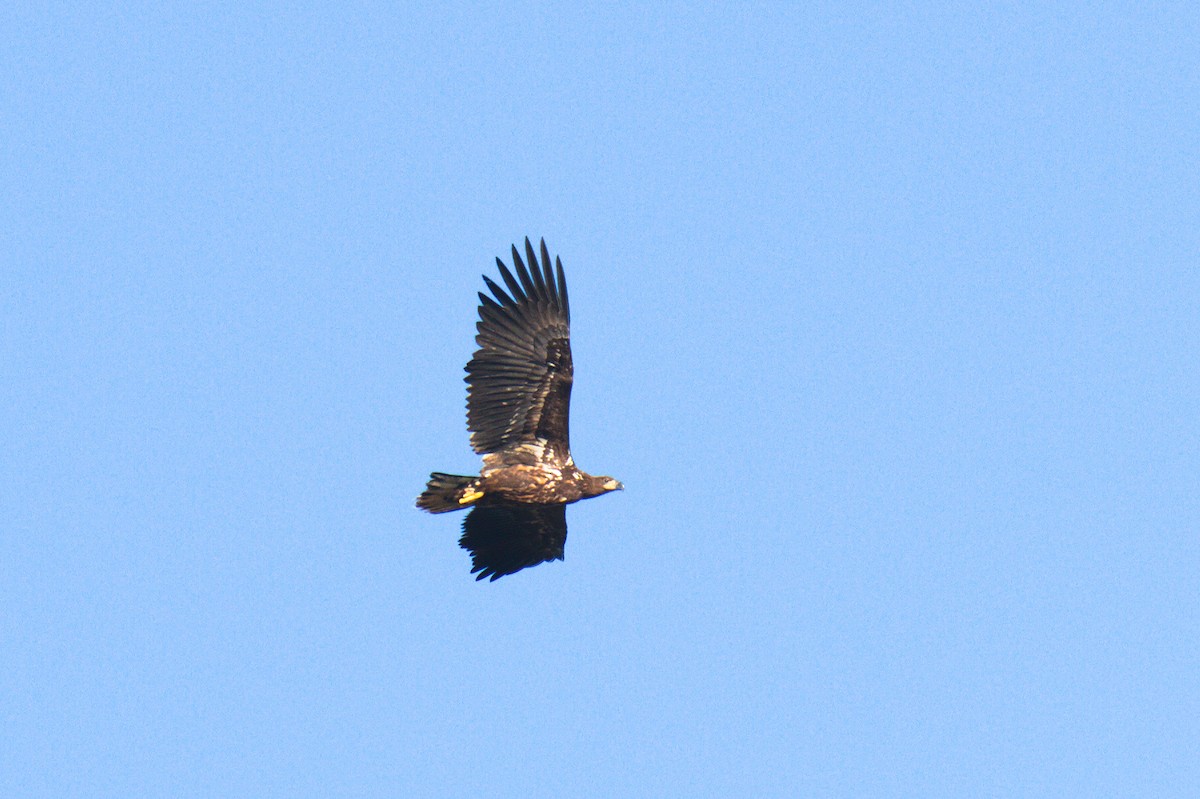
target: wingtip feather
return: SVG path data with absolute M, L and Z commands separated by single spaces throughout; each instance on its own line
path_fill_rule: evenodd
M 562 266 L 561 259 L 556 257 L 556 272 L 562 309 L 568 323 L 570 319 L 569 298 L 565 274 Z

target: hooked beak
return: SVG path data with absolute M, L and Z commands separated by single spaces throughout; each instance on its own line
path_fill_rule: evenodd
M 610 479 L 603 485 L 604 489 L 608 491 L 618 490 L 622 490 L 625 488 L 621 482 L 614 479 Z

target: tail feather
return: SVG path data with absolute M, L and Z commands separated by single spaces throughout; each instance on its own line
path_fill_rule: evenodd
M 478 477 L 456 475 L 434 472 L 431 476 L 426 489 L 418 498 L 416 502 L 417 507 L 432 513 L 441 513 L 463 509 L 473 504 L 483 496 L 483 492 L 478 490 Z

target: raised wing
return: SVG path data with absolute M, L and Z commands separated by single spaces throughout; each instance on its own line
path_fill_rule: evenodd
M 540 247 L 540 264 L 527 237 L 525 243 L 528 270 L 514 245 L 512 252 L 515 277 L 500 259 L 496 260 L 507 291 L 484 275 L 484 280 L 493 296 L 481 293 L 476 341 L 479 347 L 466 367 L 468 388 L 467 412 L 472 448 L 483 455 L 527 443 L 542 443 L 563 459 L 569 452 L 569 405 L 573 374 L 569 335 L 569 302 L 562 264 L 557 258 L 553 271 L 544 239 Z
M 562 560 L 567 532 L 565 517 L 565 505 L 527 505 L 507 503 L 480 505 L 473 508 L 463 522 L 463 533 L 458 544 L 472 554 L 472 573 L 477 573 L 476 581 L 489 578 L 493 581 L 501 577 L 550 560 Z

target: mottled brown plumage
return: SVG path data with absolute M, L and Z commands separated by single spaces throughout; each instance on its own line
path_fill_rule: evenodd
M 613 478 L 584 474 L 574 464 L 569 447 L 569 406 L 573 375 L 568 294 L 561 261 L 556 258 L 553 270 L 544 239 L 540 247 L 540 262 L 528 239 L 524 240 L 528 269 L 515 246 L 511 249 L 515 274 L 497 257 L 503 287 L 484 275 L 491 296 L 481 293 L 476 341 L 479 347 L 466 367 L 468 388 L 467 416 L 472 448 L 484 458 L 479 477 L 433 473 L 416 506 L 435 514 L 470 507 L 459 545 L 471 552 L 477 579 L 499 577 L 548 560 L 562 559 L 566 535 L 565 505 L 623 487 Z

